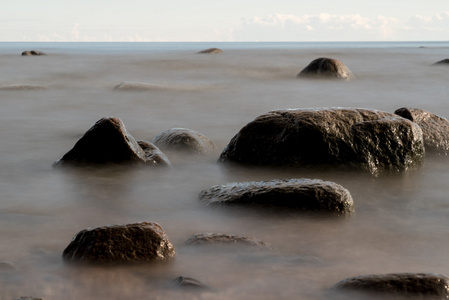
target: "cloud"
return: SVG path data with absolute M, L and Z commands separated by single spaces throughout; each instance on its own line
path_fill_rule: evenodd
M 256 17 L 242 20 L 240 27 L 233 30 L 233 39 L 237 41 L 354 41 L 399 40 L 427 40 L 431 39 L 440 40 L 445 39 L 449 34 L 449 12 L 442 13 L 431 17 L 421 16 L 415 16 L 411 18 L 406 22 L 400 21 L 399 19 L 380 15 L 373 18 L 369 18 L 356 14 L 350 14 L 344 15 L 324 13 L 311 15 L 304 15 L 300 16 L 281 14 L 274 14 L 263 17 Z M 428 35 L 431 31 L 440 33 L 438 35 Z

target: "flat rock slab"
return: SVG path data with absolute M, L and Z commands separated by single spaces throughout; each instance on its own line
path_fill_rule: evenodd
M 297 76 L 299 78 L 313 78 L 336 79 L 340 79 L 348 81 L 354 78 L 354 76 L 347 66 L 340 61 L 336 59 L 328 58 L 318 58 L 314 60 L 300 72 Z
M 114 264 L 169 261 L 175 257 L 175 251 L 174 247 L 159 224 L 151 222 L 138 223 L 121 225 L 112 225 L 86 229 L 79 232 L 63 252 L 63 258 L 65 262 L 95 264 Z
M 316 179 L 286 179 L 279 180 L 248 182 L 237 182 L 214 186 L 201 192 L 199 196 L 200 200 L 209 206 L 218 205 L 249 205 L 274 206 L 316 211 L 325 211 L 340 214 L 346 214 L 354 211 L 353 200 L 348 190 L 334 182 L 324 181 Z
M 395 111 L 395 114 L 399 115 L 416 123 L 422 128 L 424 143 L 426 153 L 432 153 L 444 155 L 449 154 L 449 121 L 446 119 L 433 113 L 417 108 L 400 108 Z
M 233 234 L 213 233 L 200 233 L 192 236 L 186 242 L 187 245 L 239 245 L 264 249 L 271 249 L 272 247 L 268 244 L 260 240 L 251 237 L 234 235 Z
M 294 168 L 303 167 L 311 167 L 338 168 L 348 170 L 357 170 L 370 173 L 376 176 L 386 173 L 397 173 L 419 166 L 424 158 L 424 144 L 422 131 L 419 125 L 395 114 L 376 110 L 351 108 L 319 108 L 315 109 L 296 109 L 272 111 L 260 116 L 242 128 L 231 140 L 220 155 L 219 161 L 264 166 L 278 166 Z
M 166 162 L 158 160 L 154 155 L 161 151 L 154 146 L 149 146 L 143 143 L 145 151 L 139 144 L 127 131 L 123 123 L 119 118 L 113 117 L 107 117 L 99 120 L 78 140 L 74 147 L 68 152 L 58 161 L 53 166 L 70 165 L 103 164 L 111 163 L 120 164 L 127 164 L 166 165 Z
M 359 292 L 381 293 L 396 296 L 419 296 L 432 297 L 427 299 L 449 299 L 449 279 L 446 275 L 431 273 L 394 273 L 392 274 L 368 275 L 348 278 L 336 284 L 334 288 L 341 290 Z
M 207 155 L 212 154 L 216 151 L 216 146 L 214 142 L 210 139 L 204 135 L 199 132 L 192 130 L 184 128 L 173 128 L 159 133 L 152 141 L 155 145 L 164 150 L 176 150 L 191 153 L 203 155 Z

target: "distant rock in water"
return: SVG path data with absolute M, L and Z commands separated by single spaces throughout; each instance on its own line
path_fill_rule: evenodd
M 324 211 L 339 214 L 351 213 L 354 211 L 353 204 L 353 200 L 349 191 L 340 185 L 332 182 L 315 179 L 286 179 L 279 180 L 248 182 L 237 182 L 214 186 L 201 192 L 198 198 L 204 203 L 209 206 L 214 205 L 240 205 L 281 207 L 295 209 L 317 211 Z
M 449 65 L 449 58 L 445 59 L 444 59 L 433 64 L 436 65 Z
M 127 131 L 124 125 L 120 119 L 115 117 L 107 117 L 99 120 L 87 131 L 69 152 L 68 152 L 58 161 L 53 165 L 57 166 L 69 164 L 70 165 L 103 164 L 109 163 L 124 164 L 168 165 L 165 159 L 156 154 L 160 154 L 160 150 L 153 145 L 148 145 L 143 142 L 144 150 L 137 142 Z
M 416 123 L 420 126 L 423 132 L 423 136 L 426 153 L 432 153 L 445 155 L 449 155 L 449 121 L 446 119 L 430 112 L 421 109 L 415 108 L 400 108 L 395 111 L 395 114 L 399 115 Z
M 0 86 L 0 90 L 43 90 L 47 89 L 47 87 L 43 85 L 35 84 L 11 84 L 9 85 L 4 85 Z
M 425 299 L 449 299 L 449 279 L 446 275 L 431 273 L 394 273 L 392 274 L 368 275 L 348 278 L 336 284 L 334 288 L 345 291 L 372 293 L 379 297 L 376 299 L 382 299 L 382 294 L 385 296 L 410 297 L 427 297 Z
M 164 150 L 176 150 L 198 154 L 203 155 L 213 154 L 216 150 L 216 146 L 214 142 L 207 137 L 200 133 L 196 131 L 184 128 L 174 128 L 161 132 L 153 139 L 153 143 L 159 147 Z
M 349 80 L 354 78 L 354 76 L 347 66 L 338 60 L 329 58 L 319 58 L 314 60 L 297 75 L 298 78 L 317 78 L 334 79 L 338 79 Z
M 318 108 L 316 109 L 297 109 L 272 111 L 260 116 L 242 128 L 231 140 L 221 154 L 219 161 L 263 166 L 306 167 L 336 168 L 368 172 L 376 176 L 386 173 L 393 173 L 405 171 L 420 165 L 424 158 L 424 144 L 422 131 L 419 125 L 395 114 L 391 113 L 368 109 L 334 108 Z
M 171 87 L 164 85 L 139 82 L 122 82 L 114 87 L 114 90 L 125 90 L 123 91 L 130 90 L 137 90 L 135 91 L 142 90 L 161 90 L 168 89 Z
M 230 234 L 214 233 L 200 233 L 192 236 L 186 242 L 187 245 L 241 245 L 245 246 L 261 248 L 266 249 L 271 249 L 272 247 L 268 244 L 260 240 L 251 237 L 234 235 Z
M 30 50 L 28 51 L 23 51 L 21 55 L 24 56 L 39 56 L 46 55 L 46 54 L 40 51 L 34 50 Z
M 197 54 L 220 54 L 224 52 L 221 49 L 217 48 L 210 48 L 208 49 L 207 49 L 197 52 Z
M 203 290 L 207 290 L 211 289 L 209 287 L 198 280 L 194 278 L 190 277 L 179 276 L 173 280 L 175 287 L 186 289 Z
M 159 224 L 151 222 L 138 223 L 121 225 L 112 225 L 86 229 L 79 232 L 63 252 L 63 258 L 65 262 L 94 264 L 112 264 L 135 263 L 149 262 L 170 261 L 175 257 L 175 251 L 174 247 Z

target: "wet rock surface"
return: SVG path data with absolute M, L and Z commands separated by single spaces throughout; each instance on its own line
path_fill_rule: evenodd
M 318 58 L 314 60 L 297 75 L 298 78 L 315 78 L 336 79 L 349 80 L 354 79 L 354 76 L 347 66 L 340 61 L 336 59 L 328 58 Z
M 339 168 L 347 170 L 357 170 L 367 172 L 377 176 L 384 173 L 393 173 L 405 171 L 420 165 L 424 157 L 424 144 L 422 131 L 419 125 L 395 114 L 376 110 L 348 108 L 319 108 L 317 109 L 297 109 L 272 111 L 260 116 L 242 128 L 231 140 L 220 155 L 219 161 L 263 166 L 304 167 L 310 167 Z
M 220 54 L 224 52 L 221 49 L 217 48 L 210 48 L 197 52 L 197 54 Z
M 193 290 L 209 290 L 210 288 L 208 286 L 196 279 L 191 277 L 179 276 L 173 280 L 174 285 L 179 288 Z
M 369 275 L 348 278 L 334 285 L 336 289 L 345 291 L 362 292 L 381 294 L 389 294 L 395 296 L 417 296 L 432 297 L 427 299 L 445 299 L 449 298 L 449 279 L 446 275 L 431 273 L 395 273 L 391 274 Z
M 78 140 L 74 147 L 62 157 L 59 161 L 55 162 L 54 166 L 69 165 L 104 164 L 108 163 L 125 164 L 144 164 L 149 165 L 166 164 L 164 160 L 159 161 L 155 153 L 155 149 L 149 146 L 144 150 L 132 136 L 127 131 L 123 123 L 119 118 L 113 117 L 107 117 L 99 120 Z
M 192 236 L 186 242 L 187 245 L 239 245 L 251 247 L 255 247 L 263 249 L 271 249 L 272 247 L 268 244 L 260 240 L 251 237 L 234 235 L 233 234 L 213 233 L 200 233 Z
M 294 209 L 317 211 L 325 211 L 340 214 L 350 213 L 354 211 L 353 204 L 353 200 L 349 191 L 340 185 L 332 182 L 315 179 L 286 179 L 282 180 L 261 181 L 249 182 L 238 182 L 214 186 L 201 192 L 199 196 L 200 200 L 207 205 L 248 205 L 269 206 L 286 207 Z
M 424 144 L 426 153 L 432 153 L 445 155 L 449 154 L 449 121 L 446 119 L 430 112 L 421 109 L 415 108 L 400 108 L 395 111 L 395 114 L 410 120 L 416 123 L 421 127 L 423 134 Z
M 171 261 L 175 256 L 175 251 L 174 247 L 159 224 L 151 222 L 138 223 L 121 225 L 112 225 L 86 229 L 79 232 L 63 252 L 63 257 L 64 261 L 72 263 L 101 264 L 116 264 L 131 263 L 154 262 Z
M 167 150 L 176 150 L 203 155 L 213 154 L 216 150 L 216 146 L 214 142 L 210 139 L 204 135 L 196 131 L 184 128 L 174 128 L 167 130 L 160 133 L 154 138 L 152 142 L 156 145 L 162 149 Z

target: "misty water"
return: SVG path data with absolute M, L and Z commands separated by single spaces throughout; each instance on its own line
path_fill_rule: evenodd
M 20 53 L 37 45 L 0 43 L 0 86 L 21 85 L 43 85 L 46 89 L 24 89 L 0 90 L 0 238 L 0 262 L 10 262 L 16 270 L 0 269 L 0 299 L 9 299 L 28 296 L 55 299 L 332 299 L 338 296 L 331 286 L 345 278 L 358 275 L 400 272 L 433 272 L 449 275 L 449 238 L 449 157 L 427 157 L 421 168 L 400 174 L 376 178 L 355 172 L 238 167 L 230 167 L 216 163 L 221 151 L 240 128 L 258 116 L 274 109 L 322 107 L 345 107 L 372 108 L 392 112 L 401 107 L 417 107 L 449 118 L 449 67 L 431 65 L 449 56 L 448 43 L 415 45 L 401 44 L 315 44 L 304 46 L 300 44 L 220 45 L 225 53 L 217 55 L 200 55 L 195 52 L 217 45 L 189 44 L 172 45 L 166 48 L 111 44 L 89 48 L 89 44 L 73 45 L 38 44 L 46 56 L 22 57 Z M 165 151 L 174 168 L 123 168 L 117 167 L 68 169 L 52 167 L 98 119 L 109 116 L 120 117 L 134 139 L 151 141 L 160 131 L 178 127 L 199 131 L 214 141 L 218 149 L 213 156 L 197 156 Z M 206 208 L 198 199 L 199 192 L 214 185 L 232 182 L 279 179 L 284 178 L 317 178 L 336 182 L 349 190 L 353 197 L 356 213 L 350 217 L 323 216 L 315 213 L 239 207 Z M 85 228 L 143 221 L 157 222 L 162 226 L 176 249 L 176 259 L 168 264 L 110 267 L 74 267 L 63 263 L 62 253 L 76 233 Z M 236 247 L 225 248 L 188 246 L 184 242 L 195 233 L 216 232 L 254 237 L 272 245 L 274 250 L 270 252 Z M 347 82 L 300 80 L 295 76 L 318 56 L 340 59 L 354 74 L 357 79 Z M 205 291 L 192 291 L 173 288 L 170 282 L 178 276 L 193 277 L 212 288 Z M 164 89 L 115 91 L 113 87 L 124 81 L 160 84 Z

